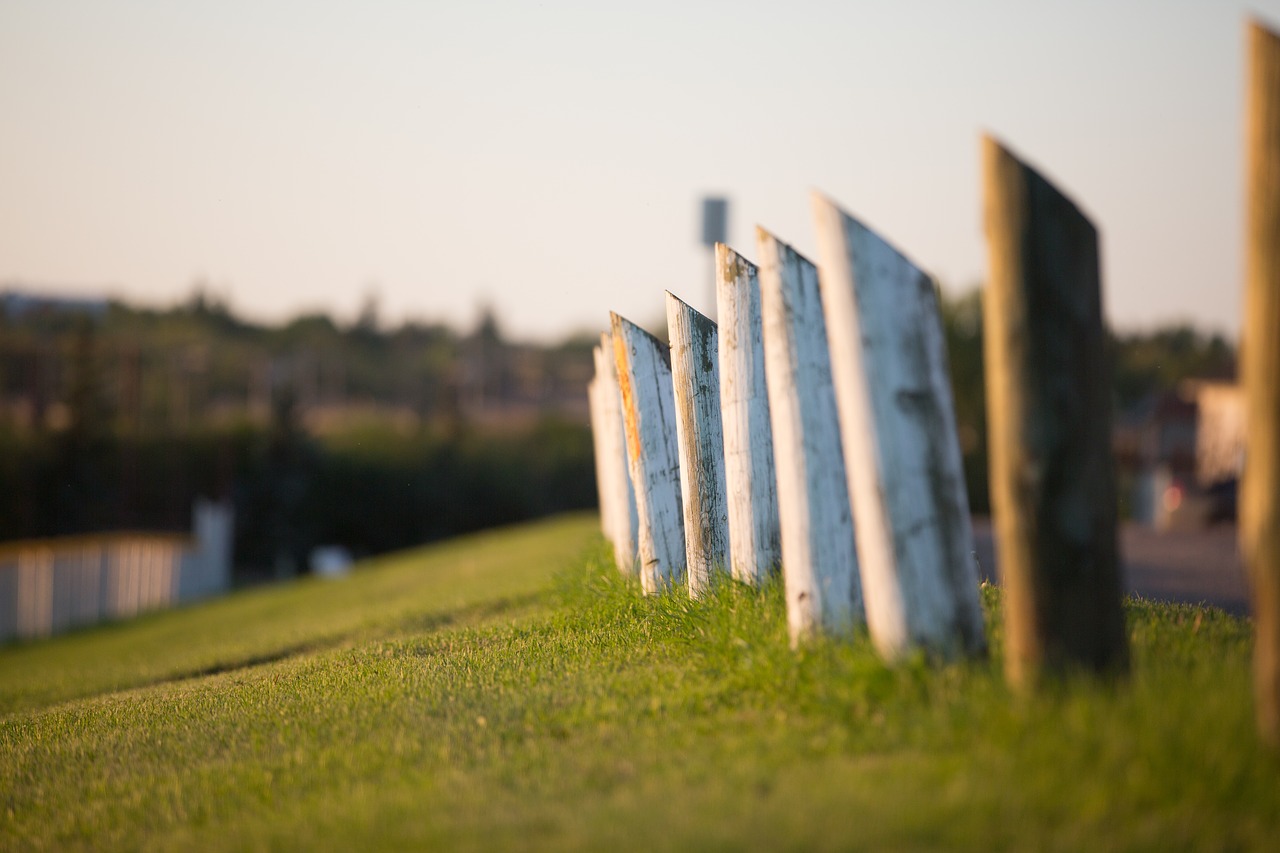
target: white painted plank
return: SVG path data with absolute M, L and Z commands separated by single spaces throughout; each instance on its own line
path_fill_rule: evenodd
M 717 335 L 716 324 L 668 292 L 667 297 L 667 316 L 671 353 L 684 526 L 686 534 L 686 576 L 690 597 L 697 598 L 707 592 L 717 574 L 728 574 L 730 560 L 725 485 L 723 430 L 721 424 Z
M 850 510 L 816 267 L 786 244 L 758 228 L 763 339 L 776 467 L 783 572 L 792 645 L 816 633 L 847 634 L 863 621 L 863 607 L 852 514 Z
M 617 314 L 611 314 L 613 343 L 621 396 L 630 477 L 635 491 L 638 523 L 637 539 L 641 585 L 646 594 L 660 592 L 683 580 L 685 554 L 673 390 L 668 348 L 650 334 Z
M 731 571 L 736 580 L 756 586 L 778 571 L 781 555 L 776 481 L 763 346 L 759 280 L 756 266 L 725 245 L 716 244 L 716 258 L 721 412 L 723 433 Z
M 600 432 L 603 477 L 602 482 L 605 503 L 601 510 L 609 516 L 609 537 L 614 549 L 615 561 L 620 571 L 628 575 L 636 575 L 638 549 L 635 535 L 638 527 L 636 501 L 629 474 L 620 394 L 612 335 L 606 332 L 601 334 L 601 342 L 595 351 L 596 379 L 599 385 L 602 424 Z
M 611 542 L 613 537 L 611 508 L 609 504 L 610 499 L 605 488 L 605 465 L 603 443 L 604 421 L 601 383 L 598 372 L 587 382 L 588 411 L 592 435 L 593 453 L 601 531 L 605 538 Z M 597 345 L 592 353 L 598 363 L 601 349 Z
M 936 292 L 932 280 L 879 236 L 816 192 L 812 200 L 821 256 L 821 286 L 850 493 L 858 534 L 857 541 L 868 627 L 879 652 L 890 661 L 921 647 L 946 654 L 982 652 L 985 640 L 967 499 Z

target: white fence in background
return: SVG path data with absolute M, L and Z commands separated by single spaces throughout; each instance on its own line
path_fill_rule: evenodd
M 78 627 L 135 615 L 227 591 L 231 578 L 232 512 L 228 505 L 199 501 L 193 511 L 193 532 L 191 536 L 137 533 L 119 533 L 12 542 L 0 545 L 0 641 L 45 637 Z

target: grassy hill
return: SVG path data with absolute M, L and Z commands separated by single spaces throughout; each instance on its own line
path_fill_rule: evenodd
M 983 590 L 994 647 L 990 660 L 944 667 L 918 660 L 892 670 L 878 663 L 867 639 L 789 651 L 780 590 L 724 589 L 710 601 L 641 597 L 616 576 L 590 516 L 573 516 L 458 540 L 362 565 L 352 577 L 247 591 L 216 602 L 34 644 L 0 649 L 0 849 L 83 847 L 278 848 L 745 848 L 1268 849 L 1280 835 L 1280 762 L 1254 741 L 1248 682 L 1249 625 L 1212 609 L 1129 603 L 1135 674 L 1126 685 L 1069 684 L 1036 700 L 1013 700 L 1002 685 L 997 591 Z

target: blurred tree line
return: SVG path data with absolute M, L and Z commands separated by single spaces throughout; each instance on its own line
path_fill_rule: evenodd
M 1220 334 L 1202 332 L 1185 323 L 1139 332 L 1111 332 L 1110 339 L 1114 419 L 1164 394 L 1172 392 L 1187 378 L 1234 379 L 1236 368 L 1236 348 Z M 959 435 L 972 512 L 989 514 L 988 458 L 983 357 L 983 324 L 981 290 L 974 289 L 956 297 L 941 296 L 944 334 L 947 341 Z
M 585 396 L 594 338 L 578 337 L 548 346 L 507 341 L 490 310 L 470 333 L 418 322 L 382 329 L 372 300 L 354 323 L 344 327 L 321 313 L 273 326 L 246 322 L 201 291 L 185 304 L 164 311 L 103 302 L 97 311 L 52 300 L 28 300 L 19 311 L 0 301 L 0 540 L 122 529 L 185 530 L 196 497 L 232 500 L 235 510 L 235 563 L 248 572 L 286 574 L 305 569 L 312 548 L 337 543 L 357 554 L 372 554 L 552 512 L 594 505 L 595 487 Z
M 359 555 L 385 551 L 595 502 L 593 462 L 585 399 L 594 336 L 578 336 L 550 346 L 510 343 L 490 311 L 466 334 L 442 324 L 409 323 L 383 329 L 373 301 L 346 327 L 318 313 L 275 326 L 249 323 L 199 290 L 187 303 L 165 311 L 103 302 L 98 311 L 64 310 L 55 301 L 16 312 L 0 301 L 0 540 L 121 529 L 186 530 L 195 497 L 231 500 L 236 510 L 236 564 L 249 572 L 286 573 L 305 569 L 311 548 L 339 543 Z M 1192 377 L 1233 377 L 1236 351 L 1228 340 L 1184 325 L 1112 336 L 1114 401 L 1118 415 Z M 980 292 L 941 299 L 959 432 L 972 511 L 989 512 Z

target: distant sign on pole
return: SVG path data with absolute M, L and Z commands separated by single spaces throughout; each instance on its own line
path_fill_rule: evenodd
M 712 249 L 718 243 L 727 243 L 728 205 L 728 199 L 721 197 L 708 196 L 702 199 L 702 217 L 701 244 Z

